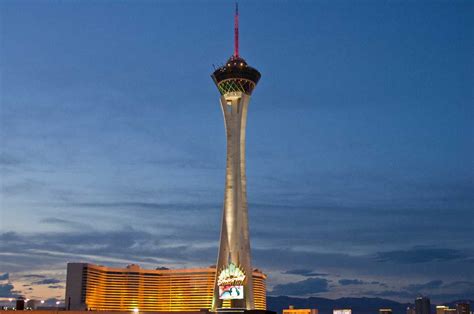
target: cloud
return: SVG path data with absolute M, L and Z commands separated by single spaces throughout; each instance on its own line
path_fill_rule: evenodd
M 304 296 L 317 294 L 329 291 L 328 290 L 328 285 L 329 281 L 325 279 L 319 278 L 309 278 L 304 280 L 292 283 L 282 284 L 276 285 L 273 289 L 270 294 L 273 295 L 298 296 Z
M 5 232 L 0 234 L 0 240 L 1 240 L 6 243 L 8 241 L 14 241 L 20 239 L 20 238 L 17 233 L 10 231 L 9 232 Z
M 9 278 L 9 273 L 5 273 L 0 275 L 0 280 L 8 280 Z
M 0 297 L 8 298 L 10 297 L 15 298 L 13 297 L 18 297 L 17 291 L 13 291 L 14 287 L 13 285 L 8 283 L 9 284 L 0 284 Z
M 443 285 L 443 281 L 441 280 L 432 280 L 434 281 L 430 281 L 423 284 L 412 284 L 405 287 L 403 288 L 405 289 L 414 292 L 419 293 L 424 290 L 431 289 L 441 288 Z
M 27 274 L 29 275 L 24 275 L 21 277 L 26 278 L 45 278 L 45 276 L 44 275 L 34 274 Z
M 416 297 L 416 294 L 412 293 L 413 292 L 394 290 L 387 290 L 383 291 L 369 291 L 364 294 L 379 297 L 392 297 L 404 299 L 412 299 Z
M 52 278 L 48 278 L 38 281 L 34 282 L 31 284 L 38 285 L 44 285 L 60 283 L 62 281 L 57 279 Z
M 323 273 L 317 273 L 307 269 L 295 269 L 293 270 L 289 270 L 284 272 L 284 274 L 300 275 L 306 277 L 326 276 L 329 274 Z
M 163 210 L 165 211 L 170 210 L 189 211 L 193 211 L 197 209 L 201 210 L 203 209 L 214 210 L 221 207 L 221 204 L 207 203 L 201 203 L 197 204 L 193 203 L 170 203 L 148 202 L 84 202 L 72 203 L 69 205 L 84 208 L 92 208 L 111 209 L 115 210 L 120 209 L 132 209 L 151 210 L 154 214 L 158 210 Z
M 67 228 L 83 230 L 86 229 L 90 229 L 90 227 L 88 224 L 67 220 L 54 217 L 50 217 L 41 220 L 42 223 L 52 224 L 66 227 Z
M 439 289 L 435 290 L 437 291 L 429 294 L 433 297 L 440 300 L 457 300 L 461 299 L 470 300 L 474 299 L 474 282 L 466 281 L 458 281 L 445 284 Z
M 177 243 L 164 236 L 160 237 L 149 232 L 137 231 L 131 228 L 105 232 L 100 231 L 52 233 L 43 233 L 39 236 L 25 236 L 10 232 L 6 234 L 0 234 L 0 254 L 3 262 L 7 266 L 9 271 L 40 270 L 49 265 L 56 265 L 64 267 L 67 261 L 83 261 L 120 266 L 131 263 L 145 264 L 154 267 L 158 264 L 168 267 L 176 267 L 180 265 L 191 266 L 187 263 L 203 266 L 215 261 L 208 257 L 217 254 L 217 243 L 210 244 L 206 241 L 199 241 L 199 233 L 191 227 L 187 232 L 196 232 L 196 245 L 192 240 L 185 243 Z M 3 242 L 2 239 L 9 239 Z
M 379 281 L 366 281 L 358 279 L 340 279 L 338 282 L 339 284 L 343 286 L 352 285 L 378 285 L 382 287 L 387 287 L 387 285 L 386 284 Z
M 403 287 L 399 290 L 371 291 L 365 293 L 369 295 L 380 297 L 392 297 L 406 299 L 412 299 L 420 295 L 420 294 L 429 295 L 432 299 L 444 302 L 457 299 L 474 299 L 474 282 L 466 281 L 456 281 L 444 284 L 442 280 L 433 280 L 425 283 L 411 284 Z
M 387 262 L 407 264 L 425 263 L 429 262 L 438 261 L 449 261 L 465 259 L 467 257 L 466 253 L 460 250 L 441 248 L 419 247 L 415 247 L 409 250 L 399 250 L 380 252 L 377 253 L 376 256 L 377 261 L 382 262 Z
M 368 283 L 361 280 L 357 279 L 342 279 L 338 281 L 339 283 L 340 284 L 344 286 L 347 285 L 361 285 L 366 284 Z
M 65 287 L 62 285 L 49 285 L 48 288 L 55 289 L 62 289 Z
M 3 153 L 1 153 L 0 156 L 0 166 L 14 166 L 18 165 L 22 163 L 21 159 L 17 158 L 14 156 L 9 154 Z
M 217 253 L 217 230 L 215 239 L 206 231 L 201 230 L 202 226 L 189 225 L 189 229 L 183 228 L 183 233 L 178 236 L 154 233 L 156 231 L 145 228 L 139 230 L 126 226 L 113 230 L 77 230 L 66 232 L 46 232 L 31 234 L 24 234 L 11 232 L 0 234 L 0 257 L 5 266 L 2 270 L 11 273 L 28 269 L 33 282 L 50 278 L 50 276 L 34 279 L 34 275 L 47 268 L 65 272 L 66 262 L 87 262 L 122 267 L 130 263 L 136 263 L 145 268 L 155 268 L 160 265 L 169 268 L 206 266 L 215 262 L 214 257 Z M 381 280 L 386 276 L 402 273 L 408 276 L 416 274 L 421 281 L 412 284 L 427 283 L 422 278 L 435 278 L 442 267 L 451 273 L 466 272 L 466 280 L 471 280 L 472 264 L 463 261 L 450 263 L 442 266 L 437 263 L 399 264 L 389 264 L 376 261 L 373 254 L 363 255 L 351 255 L 350 252 L 338 253 L 318 252 L 317 247 L 313 250 L 288 247 L 268 248 L 254 238 L 252 254 L 254 258 L 254 265 L 264 270 L 269 276 L 268 285 L 272 295 L 278 293 L 285 294 L 298 287 L 311 294 L 330 292 L 324 296 L 331 296 L 336 293 L 334 289 L 323 288 L 311 290 L 307 285 L 315 282 L 308 282 L 287 286 L 280 286 L 285 283 L 281 273 L 306 277 L 300 279 L 309 279 L 318 278 L 316 271 L 312 271 L 317 263 L 317 269 L 328 270 L 329 276 L 342 273 L 345 277 L 336 277 L 336 283 L 338 279 L 355 280 L 354 278 L 372 278 Z M 399 285 L 389 284 L 393 291 L 400 290 L 399 295 L 413 294 Z M 386 285 L 374 286 L 372 290 L 387 289 Z M 335 289 L 343 289 L 345 282 L 335 285 Z M 292 269 L 284 270 L 289 265 L 293 265 Z M 59 279 L 64 279 L 55 275 L 50 275 Z M 404 282 L 405 286 L 412 282 Z
M 373 281 L 369 283 L 375 285 L 380 285 L 382 287 L 386 287 L 384 288 L 388 287 L 388 285 L 379 281 Z

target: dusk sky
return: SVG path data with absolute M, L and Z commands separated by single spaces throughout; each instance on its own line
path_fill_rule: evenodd
M 288 1 L 242 1 L 240 5 L 240 54 L 263 74 L 249 107 L 247 130 L 247 178 L 253 265 L 268 274 L 268 295 L 340 297 L 380 297 L 409 302 L 421 293 L 438 302 L 474 297 L 474 1 Z M 0 298 L 22 294 L 32 298 L 64 298 L 66 263 L 81 261 L 121 267 L 134 262 L 145 268 L 209 266 L 216 263 L 225 179 L 225 135 L 218 91 L 210 77 L 214 65 L 223 64 L 233 52 L 233 1 L 5 1 L 0 1 L 0 210 Z

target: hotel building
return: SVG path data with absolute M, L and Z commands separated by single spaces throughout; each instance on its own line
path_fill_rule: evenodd
M 216 274 L 216 267 L 185 269 L 161 269 L 153 270 L 143 269 L 136 265 L 130 265 L 125 268 L 114 268 L 84 263 L 69 263 L 67 267 L 66 295 L 65 304 L 66 310 L 131 311 L 135 310 L 153 312 L 191 312 L 211 308 L 214 290 L 214 282 Z M 266 310 L 266 275 L 255 269 L 253 273 L 254 298 L 256 309 Z

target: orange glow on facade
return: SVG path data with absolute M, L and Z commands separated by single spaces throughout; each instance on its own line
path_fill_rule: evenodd
M 90 264 L 76 263 L 69 263 L 68 268 L 66 295 L 66 309 L 74 310 L 129 311 L 136 309 L 143 311 L 197 311 L 211 308 L 214 289 L 214 283 L 216 272 L 215 268 L 203 268 L 163 270 L 152 270 L 142 269 L 137 265 L 131 265 L 126 268 L 113 268 Z M 254 294 L 256 309 L 266 310 L 266 275 L 255 269 L 253 273 Z

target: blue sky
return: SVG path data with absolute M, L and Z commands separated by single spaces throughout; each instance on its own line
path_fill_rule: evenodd
M 240 1 L 241 55 L 263 75 L 250 104 L 247 139 L 248 192 L 254 265 L 268 273 L 269 294 L 336 297 L 349 296 L 378 296 L 409 301 L 422 292 L 439 301 L 474 297 L 474 200 L 473 99 L 474 3 L 470 1 Z M 224 186 L 225 137 L 217 90 L 209 76 L 215 64 L 223 63 L 232 53 L 233 1 L 203 1 L 1 1 L 1 84 L 0 141 L 1 209 L 0 298 L 22 293 L 34 298 L 63 297 L 66 261 L 81 261 L 122 266 L 135 261 L 145 267 L 191 267 L 215 264 Z

